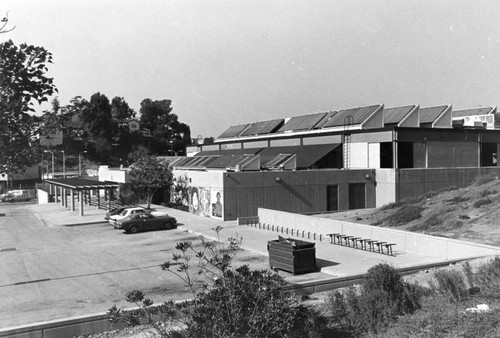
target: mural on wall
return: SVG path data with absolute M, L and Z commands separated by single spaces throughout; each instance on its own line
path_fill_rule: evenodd
M 189 187 L 189 212 L 203 216 L 210 217 L 211 213 L 210 192 L 210 188 L 196 187 Z
M 198 188 L 192 187 L 190 187 L 188 188 L 189 192 L 189 212 L 191 213 L 198 214 L 199 212 L 199 197 Z
M 199 188 L 200 207 L 200 211 L 199 213 L 200 215 L 210 217 L 211 206 L 210 201 L 210 188 Z
M 223 216 L 222 192 L 223 191 L 217 190 L 212 190 L 211 193 L 212 208 L 211 212 L 212 210 L 211 216 L 217 218 L 222 218 Z
M 171 191 L 171 196 L 170 201 L 175 204 L 180 205 L 186 206 L 186 207 L 190 205 L 189 200 L 190 193 L 189 188 L 189 178 L 185 175 L 174 178 L 174 180 Z

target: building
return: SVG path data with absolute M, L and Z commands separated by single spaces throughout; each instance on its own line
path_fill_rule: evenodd
M 258 206 L 297 213 L 310 213 L 376 207 L 452 186 L 468 185 L 476 176 L 491 173 L 500 173 L 497 163 L 500 139 L 500 129 L 496 128 L 498 117 L 495 107 L 454 112 L 451 105 L 424 107 L 413 105 L 387 108 L 378 104 L 369 106 L 331 111 L 231 126 L 216 139 L 213 145 L 199 145 L 188 148 L 188 156 L 171 164 L 177 186 L 175 199 L 185 201 L 193 213 L 227 220 L 256 215 Z M 465 123 L 475 119 L 482 121 L 483 116 L 485 123 Z

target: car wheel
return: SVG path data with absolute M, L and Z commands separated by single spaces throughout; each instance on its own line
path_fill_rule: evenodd
M 166 221 L 164 225 L 164 226 L 166 230 L 174 228 L 173 227 L 173 226 L 171 222 L 170 221 Z
M 130 228 L 128 232 L 134 234 L 138 232 L 138 228 L 137 226 L 134 226 L 130 227 Z

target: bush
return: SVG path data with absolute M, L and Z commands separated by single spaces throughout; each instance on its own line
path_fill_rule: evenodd
M 190 319 L 187 324 L 186 336 L 191 337 L 278 337 L 307 337 L 311 328 L 306 324 L 309 314 L 308 309 L 299 303 L 296 298 L 284 295 L 282 291 L 286 283 L 282 277 L 272 271 L 266 270 L 251 271 L 246 265 L 233 270 L 227 270 L 222 279 L 217 280 L 211 289 L 198 295 Z
M 355 288 L 349 288 L 343 293 L 337 291 L 328 295 L 327 302 L 327 307 L 329 308 L 332 318 L 332 323 L 357 335 L 366 332 L 378 332 L 386 328 L 397 316 L 409 313 L 412 313 L 420 307 L 420 300 L 422 293 L 419 285 L 412 285 L 404 282 L 399 274 L 394 268 L 387 264 L 379 264 L 369 269 L 365 277 L 364 281 L 358 293 Z
M 464 300 L 468 298 L 469 294 L 469 289 L 473 286 L 468 284 L 462 273 L 458 270 L 438 270 L 433 274 L 433 279 L 430 283 L 430 288 L 437 293 L 445 297 L 451 302 L 459 302 Z
M 492 201 L 488 198 L 484 198 L 477 200 L 473 205 L 474 208 L 478 208 L 484 205 L 487 205 L 492 203 Z
M 500 293 L 500 257 L 496 257 L 489 262 L 478 267 L 476 273 L 473 275 L 474 281 L 480 289 L 482 294 L 485 296 L 499 297 Z
M 424 210 L 422 206 L 418 205 L 405 205 L 393 214 L 384 219 L 385 223 L 386 221 L 389 226 L 397 226 L 406 224 L 417 219 L 421 218 L 421 212 Z
M 425 300 L 422 308 L 411 315 L 401 317 L 388 328 L 384 333 L 379 335 L 379 337 L 388 338 L 415 337 L 500 337 L 500 312 L 497 310 L 487 313 L 476 314 L 472 313 L 464 313 L 464 305 L 460 304 L 449 304 L 446 299 L 439 297 L 431 297 Z

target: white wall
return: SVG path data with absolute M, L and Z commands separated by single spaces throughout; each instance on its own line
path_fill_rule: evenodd
M 346 146 L 350 146 L 350 168 L 364 168 L 364 169 L 368 168 L 368 142 L 360 142 L 358 143 L 350 143 Z
M 390 203 L 396 202 L 396 169 L 378 169 L 375 171 L 376 187 L 376 207 L 378 208 Z
M 368 166 L 369 168 L 373 168 L 375 169 L 380 168 L 380 143 L 369 143 L 368 146 Z
M 119 183 L 128 183 L 129 181 L 128 174 L 126 169 L 112 168 L 107 167 L 109 166 L 100 166 L 99 168 L 98 175 L 98 179 L 102 182 L 107 181 Z

